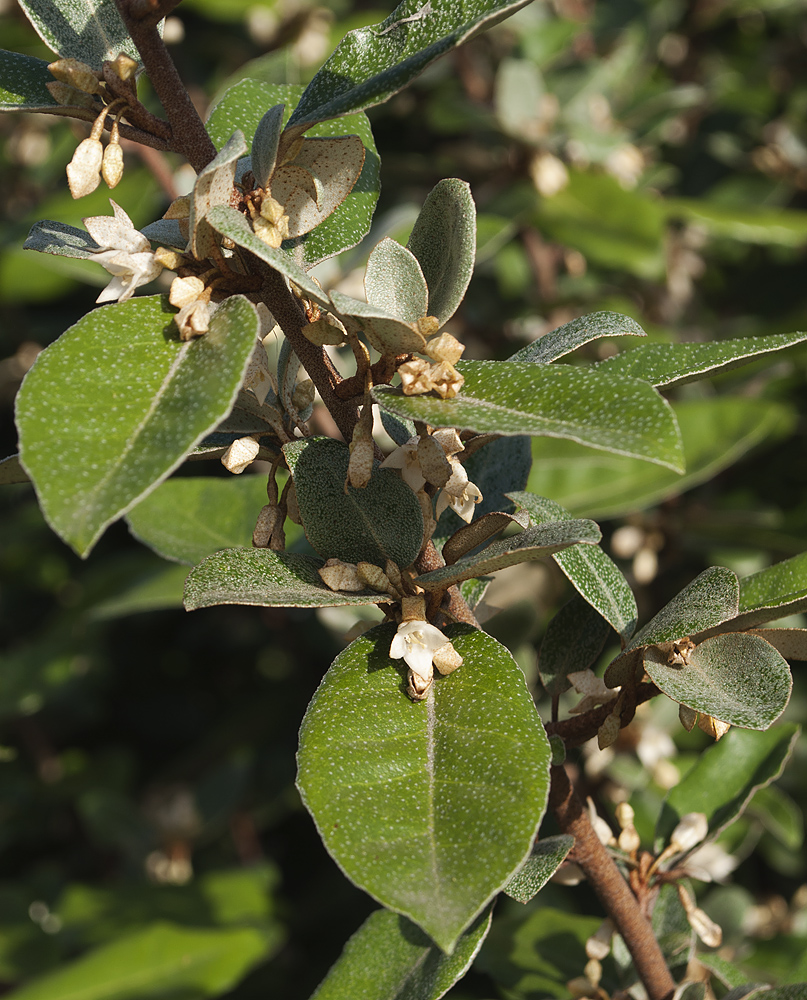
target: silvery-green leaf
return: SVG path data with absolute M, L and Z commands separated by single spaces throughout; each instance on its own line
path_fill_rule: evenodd
M 213 160 L 202 169 L 196 179 L 190 201 L 189 230 L 190 239 L 189 246 L 191 251 L 197 259 L 202 260 L 214 253 L 218 248 L 218 242 L 215 237 L 211 224 L 206 218 L 211 209 L 217 206 L 229 206 L 233 190 L 237 159 L 249 150 L 243 133 L 237 130 Z
M 604 360 L 595 366 L 597 370 L 613 375 L 624 375 L 642 379 L 658 387 L 670 388 L 708 377 L 719 372 L 735 368 L 807 340 L 807 332 L 790 333 L 705 343 L 653 344 L 642 345 Z
M 410 420 L 402 419 L 387 411 L 381 409 L 380 414 L 384 429 L 392 439 L 396 445 L 400 446 L 404 444 L 412 437 L 416 434 L 414 423 Z
M 553 697 L 562 694 L 571 687 L 567 674 L 591 668 L 600 654 L 610 631 L 608 622 L 587 602 L 580 595 L 576 595 L 554 615 L 550 622 L 540 648 L 538 660 L 538 670 L 541 681 L 548 694 Z
M 407 248 L 419 262 L 428 288 L 428 314 L 437 318 L 442 327 L 453 315 L 464 297 L 473 272 L 476 247 L 476 211 L 469 184 L 460 180 L 452 178 L 441 180 L 428 195 L 409 238 Z
M 423 421 L 435 427 L 456 427 L 483 433 L 546 435 L 565 438 L 618 454 L 642 458 L 677 471 L 684 471 L 680 436 L 672 408 L 651 386 L 637 379 L 607 379 L 594 370 L 564 365 L 542 365 L 489 361 L 459 361 L 456 367 L 466 380 L 459 396 L 444 400 L 430 394 L 406 396 L 399 390 L 381 386 L 372 390 L 376 403 L 401 417 Z
M 85 230 L 50 220 L 44 220 L 33 225 L 22 248 L 67 257 L 89 259 L 102 249 Z
M 497 511 L 488 513 L 476 518 L 469 524 L 465 524 L 446 540 L 441 549 L 441 553 L 446 564 L 451 565 L 468 553 L 496 536 L 509 526 L 516 524 L 522 529 L 527 527 L 528 518 L 524 513 L 519 516 Z
M 540 891 L 563 862 L 574 845 L 574 837 L 567 835 L 559 835 L 545 838 L 536 842 L 530 854 L 524 863 L 503 888 L 503 892 L 520 903 L 526 904 Z
M 777 779 L 781 774 L 795 746 L 800 731 L 797 725 L 785 722 L 762 733 L 733 728 L 717 742 L 700 753 L 696 762 L 668 794 L 656 825 L 656 846 L 665 846 L 679 821 L 688 813 L 699 812 L 706 815 L 709 827 L 708 839 L 713 839 L 742 814 L 758 789 Z
M 424 277 L 417 259 L 411 252 L 387 236 L 370 253 L 365 272 L 364 285 L 368 304 L 381 309 L 387 314 L 412 324 L 427 314 L 429 294 Z
M 437 58 L 524 6 L 527 0 L 466 0 L 459 6 L 455 0 L 405 0 L 380 24 L 348 32 L 306 89 L 289 123 L 291 134 L 302 132 L 318 122 L 361 110 L 383 102 L 400 90 Z
M 801 628 L 766 628 L 762 629 L 749 629 L 747 634 L 759 636 L 769 643 L 787 660 L 807 661 L 807 629 Z
M 19 455 L 15 454 L 0 460 L 0 485 L 9 485 L 29 482 L 29 477 L 21 465 L 19 459 Z
M 593 521 L 581 520 L 568 520 L 561 522 L 529 528 L 516 535 L 491 544 L 482 550 L 455 563 L 417 576 L 417 584 L 427 590 L 443 589 L 461 581 L 491 573 L 511 565 L 548 557 L 557 551 L 579 543 L 595 544 L 602 538 L 599 528 Z
M 185 251 L 188 241 L 187 235 L 183 235 L 179 220 L 173 219 L 160 219 L 147 225 L 140 231 L 154 244 L 162 245 Z
M 310 1000 L 363 1000 L 371 997 L 375 1000 L 438 1000 L 467 972 L 490 927 L 491 910 L 482 914 L 460 938 L 451 956 L 445 955 L 426 934 L 406 918 L 388 910 L 376 910 L 349 940 L 339 958 Z
M 45 44 L 61 58 L 75 58 L 85 63 L 95 70 L 101 70 L 104 60 L 113 60 L 122 52 L 139 61 L 139 54 L 120 16 L 114 0 L 19 0 L 20 5 L 36 31 Z
M 45 85 L 56 80 L 50 72 L 46 61 L 16 52 L 0 50 L 0 111 L 47 111 L 53 114 L 59 106 Z
M 602 311 L 579 317 L 554 330 L 550 331 L 512 355 L 508 360 L 516 362 L 549 363 L 567 354 L 592 340 L 605 337 L 628 336 L 637 336 L 646 337 L 646 333 L 639 324 L 631 318 L 614 312 Z
M 206 336 L 184 344 L 177 339 L 173 310 L 161 296 L 150 296 L 92 310 L 39 355 L 16 397 L 21 461 L 34 482 L 41 507 L 49 525 L 81 554 L 87 555 L 105 528 L 164 480 L 229 411 L 240 386 L 259 330 L 255 307 L 241 296 L 232 296 L 217 309 Z
M 271 108 L 265 113 L 256 127 L 251 149 L 251 168 L 257 185 L 265 188 L 275 167 L 285 108 L 285 104 L 278 104 Z
M 635 596 L 624 576 L 612 559 L 599 547 L 574 548 L 552 557 L 577 590 L 615 630 L 625 640 L 629 639 L 635 629 L 638 618 Z M 554 501 L 525 492 L 514 492 L 507 495 L 517 504 L 529 512 L 533 524 L 538 524 L 572 518 L 571 514 Z
M 407 323 L 379 307 L 336 291 L 330 291 L 330 298 L 333 311 L 345 322 L 360 328 L 365 334 L 373 347 L 382 354 L 396 354 L 423 351 L 427 342 L 414 323 Z
M 464 663 L 450 675 L 436 677 L 425 701 L 412 703 L 404 691 L 405 664 L 387 656 L 396 626 L 382 625 L 364 634 L 337 657 L 310 703 L 300 733 L 298 786 L 326 847 L 348 877 L 385 905 L 415 921 L 446 953 L 453 953 L 463 932 L 528 856 L 546 804 L 550 758 L 548 741 L 521 671 L 506 649 L 490 636 L 469 626 L 455 625 L 444 629 Z
M 257 256 L 295 283 L 308 298 L 324 307 L 330 307 L 330 301 L 317 283 L 292 258 L 286 251 L 268 246 L 254 232 L 243 214 L 228 206 L 221 205 L 211 209 L 206 220 L 216 231 L 232 240 L 239 246 Z
M 417 556 L 422 545 L 423 520 L 419 502 L 413 491 L 392 470 L 375 467 L 368 485 L 360 490 L 348 485 L 345 490 L 349 457 L 348 446 L 332 439 L 320 437 L 289 443 L 283 449 L 295 486 L 297 500 L 306 536 L 313 547 L 324 559 L 335 558 L 348 562 L 368 561 L 383 567 L 388 558 L 401 567 L 408 567 Z
M 201 561 L 188 575 L 185 590 L 185 608 L 191 610 L 222 604 L 238 604 L 283 607 L 325 607 L 374 604 L 389 600 L 388 596 L 369 591 L 359 593 L 331 591 L 322 581 L 317 572 L 324 560 L 303 554 L 252 548 L 233 548 L 216 552 Z
M 671 699 L 696 711 L 741 728 L 765 730 L 780 716 L 789 701 L 792 681 L 787 661 L 772 646 L 759 636 L 731 632 L 713 636 L 699 643 L 691 653 L 685 666 L 669 663 L 669 651 L 655 645 L 644 650 L 644 669 L 659 689 Z

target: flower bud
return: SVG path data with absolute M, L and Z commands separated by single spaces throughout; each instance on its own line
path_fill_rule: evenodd
M 391 584 L 387 576 L 381 568 L 369 562 L 364 561 L 357 564 L 357 572 L 359 579 L 363 581 L 369 588 L 379 593 L 391 593 Z
M 431 436 L 425 435 L 419 439 L 417 446 L 417 457 L 423 476 L 432 485 L 440 488 L 445 487 L 452 475 L 452 467 L 441 445 Z
M 88 109 L 97 109 L 98 105 L 91 95 L 75 88 L 66 83 L 59 81 L 47 82 L 46 87 L 56 102 L 63 106 L 76 107 L 80 107 Z
M 154 254 L 155 260 L 164 268 L 171 270 L 175 270 L 185 263 L 184 255 L 174 250 L 164 247 L 158 247 Z
M 446 362 L 452 365 L 459 361 L 466 347 L 450 334 L 445 332 L 439 336 L 434 338 L 427 343 L 425 353 L 434 360 L 440 362 Z
M 108 62 L 112 70 L 123 82 L 131 80 L 135 77 L 139 64 L 137 60 L 125 53 L 120 53 L 115 59 Z
M 258 442 L 254 438 L 246 436 L 235 440 L 229 447 L 221 459 L 221 463 L 232 473 L 237 475 L 242 473 L 256 458 L 260 450 Z
M 328 588 L 334 591 L 359 592 L 365 590 L 365 582 L 359 577 L 356 565 L 344 562 L 335 558 L 331 558 L 326 561 L 325 565 L 317 570 L 318 574 Z
M 76 199 L 86 196 L 96 190 L 100 183 L 104 151 L 101 141 L 91 137 L 82 141 L 77 148 L 70 163 L 66 169 L 69 186 L 72 197 Z
M 279 513 L 279 509 L 276 505 L 270 504 L 264 506 L 259 513 L 255 527 L 253 531 L 252 542 L 254 547 L 259 548 L 268 548 L 273 533 L 278 520 Z
M 611 712 L 606 718 L 599 728 L 597 734 L 598 742 L 598 746 L 600 750 L 606 749 L 615 743 L 619 735 L 621 728 L 621 713 Z
M 448 675 L 461 666 L 463 662 L 463 657 L 454 649 L 453 644 L 449 641 L 443 646 L 437 649 L 433 655 L 433 665 L 438 670 L 441 675 Z
M 177 197 L 169 206 L 163 216 L 164 219 L 175 219 L 177 220 L 189 218 L 190 208 L 190 196 L 186 196 Z
M 614 932 L 614 927 L 613 922 L 609 919 L 605 919 L 597 930 L 586 942 L 585 947 L 586 954 L 589 959 L 601 961 L 611 952 L 611 943 Z
M 285 494 L 287 511 L 288 516 L 296 525 L 301 525 L 302 521 L 296 496 L 296 490 L 292 482 Z
M 47 66 L 49 70 L 56 80 L 63 82 L 87 94 L 93 95 L 100 92 L 100 83 L 97 75 L 90 66 L 74 58 L 58 59 Z
M 681 704 L 679 707 L 679 720 L 687 732 L 690 732 L 694 726 L 697 719 L 698 713 L 687 706 Z
M 302 328 L 302 333 L 309 341 L 317 346 L 333 345 L 333 346 L 341 344 L 345 339 L 345 333 L 337 327 L 328 322 L 323 316 Z
M 169 296 L 169 300 L 170 304 L 180 309 L 196 301 L 204 290 L 205 286 L 203 281 L 199 278 L 195 276 L 190 276 L 186 277 L 178 277 L 174 278 L 170 287 Z
M 419 333 L 423 336 L 427 338 L 437 333 L 440 325 L 439 320 L 433 316 L 425 316 L 417 319 L 417 328 Z
M 675 845 L 680 852 L 688 851 L 704 840 L 708 832 L 708 821 L 705 814 L 697 812 L 692 812 L 684 815 L 679 823 L 675 828 L 670 839 L 671 846 Z
M 123 152 L 119 142 L 114 142 L 114 133 L 117 127 L 113 125 L 113 138 L 107 146 L 103 155 L 101 171 L 102 176 L 109 188 L 114 188 L 119 182 L 122 176 L 124 167 Z
M 698 727 L 708 735 L 712 737 L 717 741 L 730 729 L 730 724 L 721 721 L 711 716 L 702 714 L 698 717 Z

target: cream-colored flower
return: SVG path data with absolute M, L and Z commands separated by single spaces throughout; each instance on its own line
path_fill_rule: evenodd
M 425 621 L 409 620 L 400 624 L 390 647 L 389 656 L 394 659 L 403 658 L 409 667 L 408 689 L 411 697 L 418 701 L 425 698 L 432 683 L 434 666 L 434 654 L 449 643 L 446 637 L 439 629 Z
M 403 479 L 410 487 L 416 493 L 424 487 L 426 480 L 421 469 L 418 457 L 418 450 L 419 436 L 413 436 L 402 445 L 397 448 L 381 463 L 381 468 L 399 469 Z
M 92 259 L 100 264 L 114 276 L 110 282 L 97 298 L 96 302 L 125 301 L 132 297 L 136 288 L 151 281 L 161 273 L 163 266 L 156 258 L 145 235 L 134 228 L 131 218 L 110 198 L 114 216 L 90 217 L 83 220 L 88 231 L 99 246 Z
M 436 515 L 438 519 L 444 510 L 449 507 L 463 520 L 468 524 L 472 521 L 475 507 L 483 498 L 481 491 L 474 483 L 468 481 L 460 494 L 454 495 L 449 494 L 446 489 L 442 490 L 438 498 L 436 506 Z
M 72 197 L 76 199 L 86 196 L 96 190 L 100 183 L 104 151 L 103 146 L 99 138 L 91 136 L 80 143 L 66 169 L 69 187 Z
M 252 437 L 247 436 L 234 440 L 221 458 L 221 463 L 232 473 L 237 475 L 242 473 L 256 458 L 260 450 L 258 442 Z
M 188 341 L 207 332 L 213 312 L 215 311 L 216 305 L 204 299 L 197 299 L 182 307 L 174 317 L 174 321 L 178 329 L 181 341 Z
M 673 831 L 670 840 L 670 845 L 676 847 L 679 852 L 688 851 L 704 840 L 708 832 L 708 821 L 705 814 L 697 812 L 692 812 L 684 815 Z

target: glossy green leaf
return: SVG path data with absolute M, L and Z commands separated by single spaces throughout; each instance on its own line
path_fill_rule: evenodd
M 207 220 L 216 231 L 232 240 L 239 246 L 255 255 L 295 283 L 307 297 L 324 307 L 330 306 L 329 300 L 317 283 L 313 281 L 302 267 L 284 250 L 270 247 L 255 234 L 244 215 L 231 207 L 222 205 L 212 208 L 207 216 Z
M 254 306 L 241 296 L 231 297 L 218 308 L 207 335 L 189 344 L 178 341 L 172 309 L 160 295 L 134 299 L 92 310 L 39 356 L 18 393 L 17 408 L 21 461 L 34 482 L 43 512 L 50 525 L 82 555 L 86 555 L 107 526 L 155 488 L 226 415 L 236 395 L 257 337 L 258 319 Z
M 43 220 L 32 227 L 22 249 L 34 250 L 39 252 L 81 259 L 91 259 L 101 248 L 86 231 L 51 220 Z
M 374 912 L 348 941 L 340 957 L 312 996 L 311 1000 L 438 1000 L 466 973 L 490 928 L 491 912 L 482 913 L 472 927 L 460 937 L 453 953 L 446 956 L 419 928 L 404 917 L 387 910 L 379 910 Z
M 0 111 L 48 111 L 52 113 L 59 106 L 48 90 L 45 84 L 54 82 L 55 78 L 50 72 L 46 61 L 16 52 L 0 50 Z
M 574 549 L 557 554 L 554 558 L 564 573 L 579 592 L 615 630 L 625 640 L 629 639 L 636 627 L 638 615 L 634 594 L 619 568 L 600 547 L 587 547 Z M 538 524 L 572 518 L 571 514 L 554 501 L 525 492 L 515 492 L 508 495 L 516 504 L 529 512 L 533 524 Z
M 758 636 L 730 632 L 711 637 L 698 644 L 684 667 L 669 664 L 667 650 L 653 646 L 644 651 L 644 669 L 660 690 L 670 698 L 701 713 L 742 728 L 765 730 L 782 714 L 789 700 L 792 680 L 787 662 L 773 647 Z
M 423 273 L 416 257 L 408 250 L 388 237 L 375 246 L 368 259 L 364 281 L 367 302 L 388 314 L 409 323 L 415 322 L 426 315 L 429 295 Z
M 381 354 L 395 355 L 403 353 L 424 351 L 426 344 L 425 338 L 420 332 L 416 323 L 409 323 L 395 316 L 380 306 L 359 300 L 338 291 L 330 291 L 331 309 L 349 327 L 359 328 L 363 331 L 373 347 Z
M 163 483 L 129 512 L 126 519 L 133 535 L 164 558 L 192 565 L 219 549 L 249 546 L 258 513 L 267 502 L 266 477 L 258 475 L 242 475 L 228 479 L 208 477 L 173 478 Z
M 476 211 L 469 185 L 461 180 L 451 178 L 441 180 L 428 195 L 410 235 L 407 247 L 419 262 L 428 287 L 428 315 L 437 317 L 441 327 L 453 316 L 464 296 L 473 272 L 476 246 Z
M 749 814 L 759 821 L 767 832 L 771 834 L 788 850 L 798 852 L 804 842 L 804 820 L 801 806 L 777 784 L 771 784 L 757 791 L 748 808 Z
M 719 372 L 734 368 L 807 340 L 807 333 L 797 333 L 754 337 L 707 343 L 652 344 L 642 345 L 601 362 L 595 366 L 598 371 L 613 375 L 622 375 L 643 379 L 658 387 L 670 388 L 708 377 Z
M 191 571 L 186 580 L 184 603 L 187 611 L 220 604 L 237 604 L 285 607 L 325 607 L 372 604 L 390 600 L 388 596 L 369 591 L 358 593 L 334 592 L 325 586 L 317 572 L 323 561 L 307 555 L 289 552 L 275 552 L 268 549 L 236 548 L 214 552 Z
M 686 219 L 697 223 L 713 235 L 750 243 L 797 247 L 807 245 L 807 212 L 760 205 L 721 205 L 703 198 L 693 199 L 669 199 L 662 203 L 668 217 Z
M 246 153 L 248 148 L 244 135 L 237 129 L 217 155 L 197 175 L 191 195 L 188 224 L 190 237 L 189 248 L 196 258 L 201 260 L 214 254 L 218 248 L 218 243 L 213 234 L 210 223 L 206 218 L 213 207 L 220 206 L 229 206 L 231 200 L 238 159 Z
M 539 365 L 489 361 L 465 361 L 456 365 L 466 381 L 458 397 L 445 400 L 430 395 L 404 396 L 398 388 L 378 387 L 372 392 L 379 405 L 401 417 L 424 421 L 436 427 L 452 427 L 507 435 L 522 434 L 567 438 L 598 449 L 645 459 L 678 471 L 683 471 L 683 452 L 674 413 L 667 402 L 649 384 L 633 379 L 607 379 L 594 370 L 562 365 Z
M 563 862 L 574 845 L 574 837 L 567 835 L 557 835 L 539 840 L 534 846 L 529 856 L 519 870 L 515 873 L 504 887 L 502 891 L 520 903 L 526 904 L 540 891 Z
M 577 516 L 611 518 L 655 505 L 709 480 L 762 442 L 781 439 L 792 431 L 796 414 L 791 408 L 769 400 L 726 396 L 674 402 L 673 407 L 681 432 L 686 470 L 682 476 L 649 462 L 603 453 L 596 454 L 569 441 L 536 437 L 532 441 L 533 469 L 528 485 L 530 492 L 552 497 Z
M 554 697 L 564 693 L 571 687 L 567 674 L 592 667 L 601 652 L 610 631 L 608 622 L 582 597 L 576 595 L 559 610 L 550 621 L 539 651 L 538 670 L 541 681 L 548 694 Z
M 437 58 L 524 6 L 527 0 L 437 0 L 421 5 L 418 0 L 405 0 L 380 24 L 349 32 L 306 89 L 289 122 L 290 134 L 304 131 L 319 122 L 362 110 L 383 102 L 400 90 Z
M 423 520 L 419 502 L 413 491 L 392 470 L 375 468 L 366 488 L 345 487 L 350 453 L 346 444 L 322 437 L 286 444 L 283 450 L 294 480 L 297 500 L 307 538 L 315 550 L 324 558 L 337 558 L 347 562 L 369 561 L 383 567 L 388 557 L 402 568 L 411 565 L 422 546 Z
M 425 701 L 413 704 L 404 692 L 402 663 L 387 656 L 396 627 L 384 624 L 364 634 L 336 658 L 309 706 L 300 732 L 298 787 L 328 850 L 348 877 L 386 906 L 411 918 L 446 952 L 453 951 L 461 934 L 529 854 L 547 800 L 550 747 L 522 674 L 507 650 L 489 635 L 466 626 L 452 626 L 445 630 L 465 662 L 452 675 L 437 677 Z
M 124 52 L 139 62 L 139 54 L 122 21 L 114 0 L 19 0 L 20 5 L 43 42 L 61 58 L 75 58 L 87 64 L 95 70 L 100 70 L 104 60 L 114 60 L 119 53 Z
M 15 1000 L 143 1000 L 148 998 L 175 996 L 212 997 L 228 990 L 262 959 L 266 951 L 266 939 L 263 930 L 248 927 L 210 929 L 181 927 L 167 922 L 159 922 L 97 948 L 54 971 L 43 975 L 9 994 Z
M 759 733 L 741 729 L 732 729 L 716 743 L 702 751 L 694 765 L 668 794 L 657 823 L 656 844 L 666 844 L 682 817 L 691 812 L 705 813 L 709 824 L 709 839 L 713 838 L 740 816 L 757 791 L 779 777 L 792 752 L 799 734 L 799 727 L 788 722 Z
M 611 311 L 602 311 L 576 318 L 554 330 L 550 331 L 512 355 L 508 360 L 521 363 L 549 363 L 598 338 L 624 336 L 637 336 L 646 337 L 645 331 L 631 318 Z
M 520 563 L 545 558 L 560 550 L 579 543 L 595 544 L 602 538 L 599 528 L 593 521 L 579 520 L 569 520 L 533 527 L 518 534 L 490 544 L 485 548 L 450 565 L 417 576 L 417 584 L 427 590 L 443 589 L 461 581 L 495 572 L 503 568 Z

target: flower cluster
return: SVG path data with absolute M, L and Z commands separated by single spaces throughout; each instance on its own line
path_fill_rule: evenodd
M 416 395 L 434 391 L 442 398 L 449 399 L 456 396 L 464 383 L 464 378 L 454 367 L 464 351 L 464 346 L 450 334 L 445 332 L 427 342 L 424 353 L 433 359 L 434 364 L 419 358 L 406 362 L 398 368 L 404 395 Z

